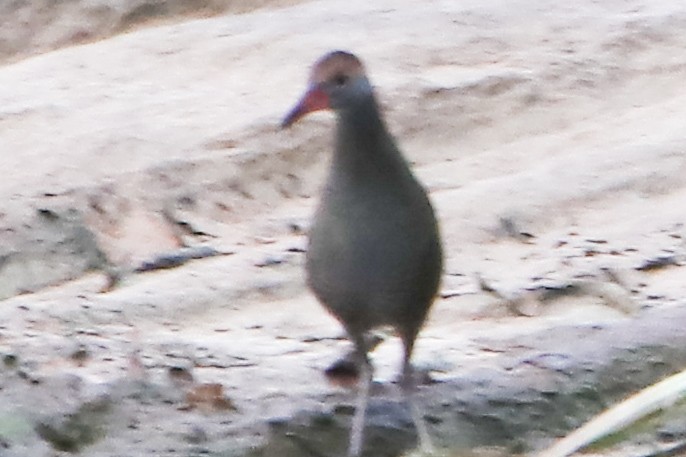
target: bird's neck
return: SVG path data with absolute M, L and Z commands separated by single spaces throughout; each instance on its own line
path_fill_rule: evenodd
M 337 128 L 334 154 L 331 173 L 339 178 L 361 182 L 369 180 L 379 181 L 379 184 L 409 174 L 409 168 L 397 148 L 393 139 L 387 130 L 381 115 L 378 105 L 373 97 L 369 97 L 354 106 L 338 112 Z

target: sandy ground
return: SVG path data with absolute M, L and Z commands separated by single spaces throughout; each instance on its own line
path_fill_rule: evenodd
M 215 16 L 221 14 L 239 14 L 266 8 L 271 8 L 296 4 L 300 0 L 200 0 L 189 2 L 182 0 L 70 0 L 55 2 L 48 0 L 32 0 L 28 2 L 17 0 L 10 0 L 0 3 L 0 62 L 11 62 L 65 47 L 92 42 L 145 27 L 182 22 L 189 19 Z
M 0 397 L 7 406 L 0 414 L 1 455 L 55 455 L 32 427 L 101 397 L 126 398 L 127 383 L 149 382 L 155 392 L 143 392 L 142 404 L 125 400 L 108 418 L 107 432 L 87 448 L 86 455 L 190 455 L 201 450 L 219 454 L 259 444 L 267 420 L 350 400 L 348 393 L 327 385 L 320 371 L 347 347 L 337 324 L 321 309 L 303 286 L 301 253 L 308 221 L 327 166 L 331 114 L 314 115 L 287 132 L 278 130 L 279 120 L 303 90 L 310 63 L 331 48 L 351 49 L 365 60 L 393 131 L 429 191 L 439 214 L 447 257 L 443 293 L 417 346 L 416 362 L 441 380 L 459 378 L 461 368 L 490 358 L 489 342 L 568 323 L 593 324 L 636 318 L 617 310 L 617 302 L 635 309 L 683 305 L 685 270 L 678 265 L 684 255 L 686 180 L 686 53 L 686 7 L 678 2 L 637 0 L 581 1 L 569 4 L 516 1 L 409 2 L 348 0 L 307 2 L 142 29 L 87 45 L 68 47 L 0 67 L 0 158 L 5 179 L 0 180 L 0 244 L 4 254 L 39 245 L 30 229 L 37 211 L 75 209 L 111 263 L 127 271 L 153 255 L 186 244 L 210 244 L 226 254 L 162 272 L 127 274 L 116 289 L 101 293 L 106 277 L 97 271 L 60 285 L 5 299 L 0 308 L 0 352 L 10 356 L 0 379 Z M 622 279 L 618 294 L 591 293 L 528 309 L 530 317 L 512 316 L 499 302 L 478 289 L 476 274 L 510 298 L 533 288 L 582 280 L 605 282 L 608 268 Z M 205 402 L 187 412 L 185 390 L 169 376 L 171 367 L 190 371 L 196 383 L 220 383 L 236 411 Z M 375 351 L 376 379 L 382 382 L 394 379 L 400 353 L 393 338 Z M 636 270 L 649 259 L 675 257 L 676 266 L 655 271 Z M 196 229 L 196 235 L 178 235 L 167 215 Z M 11 266 L 14 280 L 32 269 Z M 0 271 L 9 278 L 9 261 Z

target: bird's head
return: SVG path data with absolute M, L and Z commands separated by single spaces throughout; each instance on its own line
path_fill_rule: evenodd
M 283 120 L 282 127 L 288 127 L 307 114 L 316 111 L 327 109 L 338 111 L 354 106 L 360 101 L 370 96 L 372 91 L 371 86 L 366 76 L 363 64 L 355 55 L 345 51 L 333 51 L 320 58 L 312 68 L 308 89 L 305 94 Z

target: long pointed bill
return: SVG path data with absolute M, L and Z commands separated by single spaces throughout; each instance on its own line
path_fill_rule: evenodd
M 330 108 L 329 98 L 327 94 L 323 92 L 321 88 L 317 86 L 311 86 L 295 107 L 287 115 L 282 122 L 282 128 L 288 128 L 302 117 L 309 113 L 316 111 Z

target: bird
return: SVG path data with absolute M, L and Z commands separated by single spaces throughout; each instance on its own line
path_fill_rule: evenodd
M 319 110 L 332 110 L 336 116 L 333 157 L 309 233 L 305 265 L 307 283 L 317 299 L 343 326 L 354 347 L 354 354 L 360 373 L 360 378 L 348 449 L 348 456 L 359 457 L 363 448 L 365 418 L 373 375 L 373 370 L 368 354 L 367 335 L 377 327 L 391 327 L 402 340 L 403 352 L 400 384 L 423 450 L 430 452 L 433 448 L 427 428 L 413 395 L 416 388 L 411 359 L 416 339 L 437 294 L 442 274 L 443 254 L 437 219 L 426 191 L 414 175 L 388 130 L 364 66 L 360 59 L 348 51 L 336 50 L 323 55 L 312 67 L 306 92 L 282 121 L 282 128 L 289 127 L 308 114 Z

